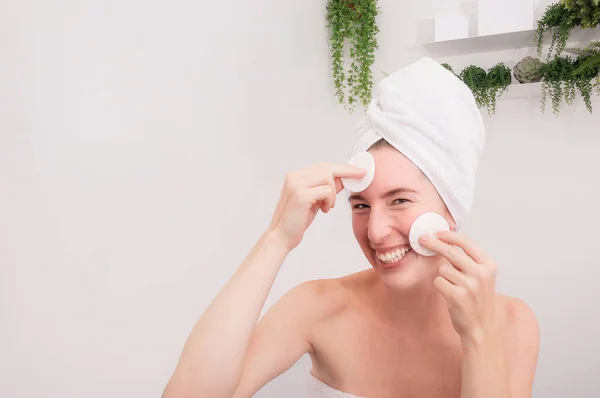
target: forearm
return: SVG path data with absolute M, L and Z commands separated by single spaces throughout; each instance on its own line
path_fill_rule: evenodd
M 243 370 L 244 360 L 250 338 L 278 271 L 289 251 L 266 233 L 261 238 L 231 278 L 211 303 L 194 327 L 185 345 L 175 373 L 165 391 L 174 390 L 178 392 L 172 396 L 198 397 L 202 396 L 221 397 L 231 397 L 240 379 Z
M 461 391 L 461 398 L 511 398 L 508 377 L 508 373 L 501 339 L 498 333 L 491 332 L 489 333 L 482 333 L 475 337 L 463 340 L 462 376 Z

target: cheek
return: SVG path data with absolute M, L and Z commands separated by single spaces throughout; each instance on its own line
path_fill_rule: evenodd
M 400 212 L 394 216 L 394 225 L 395 229 L 405 236 L 409 235 L 410 228 L 415 219 L 420 216 L 424 212 L 417 209 L 405 209 L 404 211 Z
M 360 241 L 366 238 L 368 234 L 368 214 L 358 214 L 352 213 L 352 227 L 355 238 Z

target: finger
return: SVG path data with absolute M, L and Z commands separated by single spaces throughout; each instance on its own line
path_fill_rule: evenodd
M 469 277 L 455 268 L 451 265 L 447 264 L 443 264 L 439 269 L 439 275 L 454 285 L 466 287 L 470 284 Z
M 459 248 L 451 245 L 439 239 L 434 236 L 424 235 L 419 240 L 422 245 L 432 250 L 447 259 L 453 266 L 466 273 L 472 273 L 476 272 L 476 267 L 478 266 L 472 258 Z
M 330 185 L 320 185 L 315 187 L 306 189 L 301 195 L 301 199 L 306 202 L 306 204 L 310 206 L 317 205 L 322 208 L 322 203 L 330 198 L 332 193 L 332 189 Z
M 331 188 L 329 197 L 324 201 L 322 206 L 321 209 L 324 213 L 328 213 L 331 209 L 335 207 L 337 191 L 336 192 L 336 187 L 335 183 L 332 177 L 329 185 Z
M 366 175 L 366 170 L 357 166 L 348 164 L 327 164 L 328 171 L 335 177 L 342 178 L 361 178 Z
M 471 239 L 465 235 L 454 231 L 441 231 L 437 234 L 439 239 L 452 245 L 458 246 L 470 257 L 476 262 L 480 264 L 485 264 L 490 263 L 490 259 L 486 255 L 482 249 Z
M 297 178 L 297 181 L 301 186 L 312 187 L 325 184 L 331 184 L 333 189 L 338 193 L 342 189 L 338 189 L 339 183 L 341 186 L 341 181 L 340 177 L 335 177 L 331 169 L 331 166 L 327 164 L 323 164 L 317 165 L 299 171 Z
M 448 300 L 454 297 L 454 292 L 457 287 L 444 278 L 442 277 L 436 277 L 436 278 L 433 283 L 436 289 Z

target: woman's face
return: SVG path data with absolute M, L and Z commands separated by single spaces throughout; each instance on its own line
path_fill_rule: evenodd
M 412 222 L 420 215 L 427 212 L 435 212 L 445 217 L 453 230 L 455 227 L 454 222 L 438 193 L 430 182 L 414 164 L 394 148 L 385 146 L 371 151 L 375 161 L 375 173 L 373 181 L 364 192 L 350 195 L 349 199 L 352 210 L 353 232 L 363 252 L 373 267 L 383 279 L 386 285 L 399 288 L 411 286 L 431 276 L 437 269 L 434 265 L 438 257 L 423 257 L 409 248 L 409 232 Z

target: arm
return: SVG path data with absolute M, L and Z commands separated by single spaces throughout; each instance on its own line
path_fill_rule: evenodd
M 506 361 L 501 338 L 499 332 L 491 331 L 469 340 L 463 340 L 462 374 L 461 391 L 461 398 L 516 398 L 511 395 Z
M 211 303 L 194 327 L 186 343 L 176 368 L 163 393 L 163 398 L 196 397 L 231 397 L 236 388 L 241 377 L 244 365 L 244 359 L 251 335 L 279 268 L 287 255 L 288 251 L 268 234 L 264 234 L 259 240 L 235 273 Z
M 447 301 L 449 314 L 455 329 L 460 336 L 463 350 L 462 371 L 461 398 L 527 398 L 531 396 L 531 385 L 537 361 L 538 340 L 537 335 L 537 320 L 524 304 L 514 299 L 510 300 L 505 307 L 509 310 L 498 318 L 497 311 L 495 287 L 497 267 L 493 261 L 470 239 L 453 231 L 441 231 L 432 236 L 421 236 L 420 242 L 438 253 L 446 259 L 439 268 L 439 275 L 434 281 L 434 285 Z M 507 357 L 506 341 L 514 341 L 511 356 Z M 510 335 L 511 330 L 518 330 L 518 335 Z
M 317 295 L 319 281 L 311 281 L 298 286 L 287 293 L 263 316 L 251 338 L 244 364 L 244 370 L 239 384 L 232 398 L 247 398 L 251 397 L 268 382 L 277 377 L 287 370 L 306 353 L 314 353 L 313 348 L 309 341 L 308 334 L 323 312 Z
M 464 349 L 462 365 L 462 391 L 461 398 L 495 397 L 502 398 L 531 398 L 533 382 L 539 353 L 539 328 L 537 320 L 530 308 L 522 301 L 512 298 L 507 304 L 504 338 L 498 333 L 483 335 L 470 341 L 464 341 Z
M 306 324 L 305 316 L 311 314 L 304 308 L 315 309 L 302 297 L 308 289 L 297 289 L 281 300 L 257 326 L 257 320 L 280 267 L 287 256 L 301 241 L 305 232 L 319 211 L 327 212 L 334 207 L 336 194 L 343 188 L 341 177 L 360 178 L 366 171 L 351 165 L 320 164 L 293 172 L 287 173 L 277 206 L 268 230 L 260 239 L 232 277 L 210 304 L 193 329 L 186 343 L 176 368 L 163 393 L 163 398 L 194 398 L 198 397 L 225 398 L 249 396 L 265 383 L 291 366 L 309 347 L 304 336 Z

